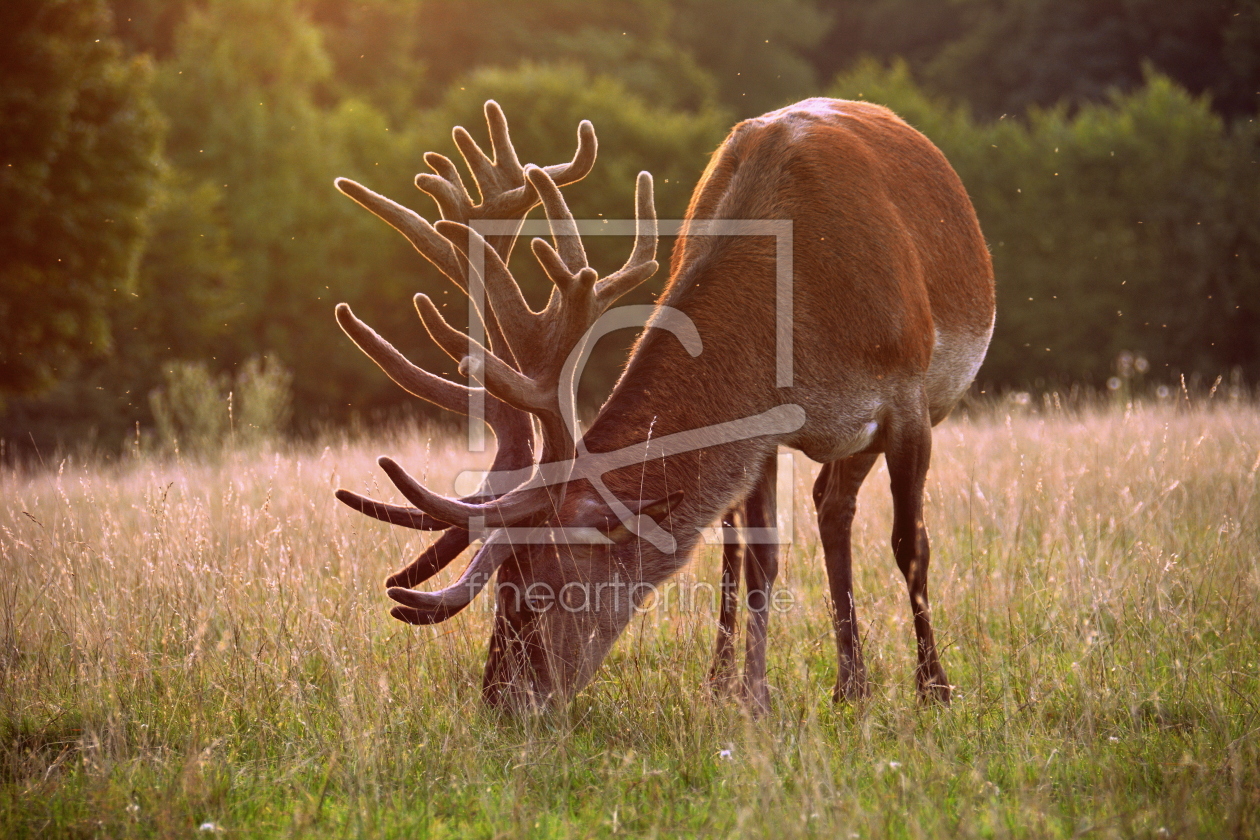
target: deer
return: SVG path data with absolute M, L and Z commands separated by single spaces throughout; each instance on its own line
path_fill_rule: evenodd
M 561 707 L 588 684 L 637 609 L 694 554 L 704 529 L 720 520 L 724 537 L 719 630 L 709 680 L 717 692 L 738 692 L 755 714 L 770 708 L 765 645 L 779 554 L 775 539 L 752 539 L 741 551 L 732 535 L 737 512 L 751 535 L 774 524 L 776 455 L 782 446 L 823 464 L 812 490 L 828 582 L 838 662 L 834 701 L 859 701 L 870 695 L 853 595 L 851 533 L 859 488 L 883 453 L 893 500 L 892 552 L 907 587 L 916 642 L 915 686 L 922 701 L 948 704 L 952 690 L 936 649 L 928 595 L 929 541 L 922 511 L 933 431 L 972 386 L 996 322 L 993 270 L 975 211 L 958 176 L 932 142 L 882 105 L 814 97 L 737 124 L 711 157 L 693 193 L 670 260 L 668 281 L 649 315 L 613 302 L 655 273 L 658 232 L 649 173 L 637 175 L 635 240 L 625 265 L 602 279 L 587 263 L 577 225 L 559 189 L 584 177 L 595 163 L 595 130 L 583 120 L 573 161 L 546 167 L 519 164 L 501 108 L 485 104 L 493 152 L 488 157 L 460 127 L 453 134 L 482 198 L 474 204 L 451 160 L 432 152 L 415 184 L 434 198 L 444 219 L 432 225 L 414 212 L 345 178 L 335 181 L 340 190 L 403 233 L 438 270 L 470 295 L 485 342 L 451 327 L 425 294 L 415 295 L 416 309 L 428 333 L 472 384 L 456 383 L 416 367 L 340 303 L 336 320 L 359 347 L 405 390 L 449 410 L 471 415 L 478 400 L 499 443 L 491 469 L 474 495 L 453 499 L 431 491 L 387 456 L 378 463 L 409 505 L 396 505 L 339 489 L 336 497 L 361 513 L 405 527 L 447 531 L 409 566 L 386 580 L 394 618 L 420 626 L 442 622 L 466 608 L 493 579 L 494 616 L 482 684 L 484 702 L 513 712 Z M 583 433 L 575 420 L 574 382 L 595 339 L 640 317 L 645 323 L 615 388 Z M 536 312 L 528 307 L 506 264 L 516 230 L 541 202 L 553 240 L 532 239 L 531 251 L 554 286 L 546 307 Z M 734 677 L 735 588 L 742 568 L 748 615 L 743 679 Z M 432 592 L 417 589 L 479 538 L 482 542 L 455 583 Z

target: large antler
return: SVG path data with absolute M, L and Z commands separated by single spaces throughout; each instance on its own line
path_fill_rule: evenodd
M 492 158 L 486 155 L 463 127 L 453 129 L 453 137 L 475 181 L 482 202 L 474 205 L 453 162 L 439 153 L 426 153 L 425 161 L 436 174 L 417 174 L 416 186 L 434 198 L 444 219 L 464 223 L 480 220 L 516 221 L 512 233 L 492 237 L 493 247 L 506 260 L 525 216 L 539 201 L 536 190 L 528 183 L 511 141 L 505 117 L 496 102 L 485 103 Z M 418 368 L 342 304 L 337 307 L 337 321 L 356 344 L 405 390 L 455 413 L 468 415 L 477 390 L 453 383 Z M 418 251 L 464 288 L 461 277 L 451 275 L 453 250 L 421 216 L 347 179 L 338 179 L 338 188 L 407 236 Z M 533 462 L 533 434 L 529 415 L 494 398 L 480 399 L 485 419 L 499 441 L 491 473 L 527 469 Z M 471 535 L 459 528 L 449 530 L 408 567 L 387 579 L 387 586 L 413 586 L 437 573 L 470 544 Z M 360 512 L 391 523 L 423 530 L 440 530 L 450 526 L 416 509 L 382 502 L 345 490 L 337 490 L 337 499 Z M 589 120 L 579 124 L 577 150 L 571 162 L 546 168 L 560 183 L 573 183 L 589 174 L 596 157 L 597 142 Z M 484 319 L 494 347 L 506 345 L 492 312 Z M 484 501 L 496 497 L 483 487 L 466 501 Z
M 574 454 L 573 433 L 565 419 L 573 417 L 574 382 L 563 380 L 568 358 L 600 315 L 618 298 L 655 272 L 657 235 L 650 174 L 640 173 L 636 186 L 636 242 L 626 265 L 601 281 L 588 264 L 575 221 L 557 186 L 570 183 L 590 172 L 596 142 L 589 121 L 579 126 L 579 147 L 571 164 L 549 167 L 521 166 L 510 143 L 506 121 L 495 103 L 486 105 L 494 159 L 486 157 L 461 127 L 453 133 L 481 193 L 482 203 L 474 205 L 449 159 L 430 153 L 424 158 L 437 175 L 418 175 L 416 185 L 434 197 L 446 219 L 433 226 L 412 211 L 349 180 L 338 179 L 337 187 L 402 232 L 425 257 L 466 293 L 478 281 L 488 300 L 475 310 L 489 337 L 489 348 L 450 326 L 425 294 L 415 296 L 416 309 L 434 341 L 460 363 L 461 372 L 485 384 L 485 391 L 448 381 L 416 367 L 341 304 L 337 319 L 360 347 L 406 390 L 449 410 L 467 413 L 471 398 L 488 393 L 486 418 L 501 441 L 490 475 L 519 474 L 524 466 L 570 460 Z M 485 483 L 474 496 L 452 500 L 430 492 L 389 458 L 380 461 L 390 479 L 414 507 L 390 505 L 340 490 L 337 498 L 366 514 L 410 527 L 441 528 L 443 523 L 455 526 L 408 568 L 390 579 L 391 595 L 408 606 L 394 608 L 395 617 L 418 624 L 440 621 L 470 602 L 510 550 L 504 539 L 487 541 L 459 582 L 430 596 L 407 588 L 437 572 L 469 544 L 471 519 L 498 528 L 524 523 L 555 503 L 545 488 L 519 488 L 502 496 Z M 544 205 L 555 245 L 535 238 L 532 250 L 555 287 L 541 312 L 530 310 L 505 263 L 525 213 L 541 200 Z M 528 414 L 538 416 L 542 432 L 540 458 L 522 459 L 529 447 L 516 444 L 529 438 Z M 509 216 L 517 222 L 510 233 L 485 237 L 475 229 L 477 221 Z
M 414 301 L 423 323 L 437 344 L 460 363 L 460 371 L 484 382 L 487 392 L 509 404 L 537 416 L 543 433 L 539 464 L 570 461 L 575 453 L 573 434 L 566 419 L 573 417 L 574 381 L 564 381 L 568 356 L 580 346 L 588 329 L 615 300 L 656 271 L 657 227 L 653 204 L 651 175 L 640 172 L 636 186 L 636 241 L 631 254 L 622 268 L 602 280 L 588 264 L 575 221 L 552 178 L 543 170 L 529 165 L 525 176 L 542 197 L 555 245 L 535 238 L 531 248 L 554 286 L 546 308 L 537 312 L 530 310 L 508 268 L 486 239 L 469 226 L 442 221 L 437 230 L 451 242 L 463 236 L 470 247 L 455 256 L 469 276 L 479 274 L 484 284 L 490 308 L 500 322 L 509 356 L 514 364 L 450 326 L 427 295 L 417 294 Z M 417 508 L 438 519 L 467 528 L 471 519 L 481 519 L 492 527 L 505 527 L 525 522 L 555 503 L 545 487 L 521 488 L 491 502 L 449 499 L 430 492 L 391 462 L 384 465 L 397 486 Z M 480 255 L 481 267 L 473 265 L 472 255 Z
M 527 168 L 527 176 L 543 198 L 556 247 L 536 238 L 532 250 L 555 286 L 546 307 L 539 313 L 528 308 L 505 265 L 485 240 L 467 226 L 438 224 L 449 238 L 461 232 L 469 238 L 469 254 L 480 253 L 484 260 L 483 275 L 491 308 L 500 318 L 509 347 L 518 362 L 516 368 L 448 325 L 426 295 L 416 295 L 416 306 L 433 339 L 454 358 L 459 358 L 462 372 L 473 369 L 491 394 L 538 417 L 543 431 L 541 464 L 570 461 L 576 453 L 572 432 L 565 418 L 573 417 L 574 381 L 564 381 L 569 356 L 579 347 L 589 329 L 616 299 L 655 272 L 657 232 L 650 174 L 640 173 L 636 186 L 636 242 L 624 267 L 601 281 L 587 263 L 574 220 L 550 176 L 538 168 Z M 497 499 L 483 503 L 445 498 L 429 491 L 388 458 L 381 461 L 383 468 L 412 504 L 436 518 L 468 530 L 475 518 L 494 529 L 526 524 L 557 503 L 545 486 L 520 487 Z M 457 582 L 437 592 L 425 593 L 399 586 L 388 589 L 389 596 L 400 603 L 390 614 L 413 624 L 441 623 L 468 605 L 512 552 L 508 532 L 496 530 L 484 544 Z

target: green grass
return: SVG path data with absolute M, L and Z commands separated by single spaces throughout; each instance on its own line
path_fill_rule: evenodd
M 796 458 L 795 541 L 786 551 L 779 584 L 793 593 L 795 607 L 771 618 L 772 713 L 754 722 L 734 704 L 710 701 L 703 684 L 714 634 L 712 605 L 651 610 L 636 619 L 592 684 L 564 713 L 516 721 L 482 709 L 478 692 L 489 619 L 482 600 L 448 624 L 416 629 L 390 620 L 381 580 L 418 550 L 420 536 L 362 518 L 332 500 L 342 485 L 389 497 L 372 459 L 386 451 L 442 487 L 465 464 L 446 442 L 411 438 L 225 455 L 215 463 L 138 459 L 119 465 L 66 463 L 0 475 L 0 837 L 585 837 L 590 835 L 764 837 L 1260 837 L 1260 410 L 1249 401 L 1215 404 L 1033 412 L 1013 404 L 938 429 L 926 516 L 933 539 L 932 595 L 943 660 L 958 693 L 951 709 L 921 707 L 914 698 L 908 602 L 888 546 L 890 508 L 882 465 L 863 489 L 855 532 L 857 597 L 874 697 L 856 708 L 831 705 L 835 658 L 808 488 L 815 466 Z M 708 547 L 683 571 L 682 581 L 717 582 L 719 559 Z

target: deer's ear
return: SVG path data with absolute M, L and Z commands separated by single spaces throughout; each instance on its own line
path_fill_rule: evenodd
M 649 502 L 639 502 L 637 509 L 634 504 L 628 505 L 634 513 L 648 516 L 660 523 L 675 508 L 679 505 L 684 497 L 684 490 L 677 490 L 664 498 Z
M 678 490 L 661 499 L 626 503 L 631 513 L 639 517 L 647 517 L 659 524 L 667 518 L 672 510 L 680 504 L 684 496 L 684 491 Z M 624 523 L 614 520 L 604 532 L 614 543 L 625 543 L 636 536 Z

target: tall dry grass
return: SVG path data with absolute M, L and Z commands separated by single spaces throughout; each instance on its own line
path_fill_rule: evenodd
M 770 671 L 775 707 L 766 719 L 751 722 L 736 705 L 710 701 L 702 685 L 713 637 L 712 600 L 660 603 L 637 618 L 591 687 L 564 713 L 519 721 L 481 709 L 478 680 L 491 616 L 480 602 L 445 625 L 416 629 L 390 620 L 380 581 L 419 549 L 420 536 L 354 515 L 331 498 L 338 485 L 390 497 L 373 459 L 386 451 L 441 489 L 457 471 L 487 462 L 425 435 L 223 454 L 213 460 L 141 458 L 116 466 L 69 461 L 0 476 L 0 834 L 7 836 L 521 836 L 654 835 L 910 837 L 1260 835 L 1260 499 L 1260 410 L 1247 400 L 1041 411 L 1004 403 L 943 424 L 935 437 L 927 517 L 933 540 L 932 597 L 945 665 L 958 690 L 952 709 L 921 708 L 913 697 L 909 603 L 888 546 L 890 507 L 882 464 L 863 488 L 855 534 L 857 600 L 875 696 L 860 707 L 832 707 L 835 656 L 808 491 L 816 466 L 797 456 L 789 501 L 796 539 L 785 549 L 780 580 L 793 605 L 772 618 Z M 706 547 L 678 578 L 684 586 L 717 581 L 717 550 Z

